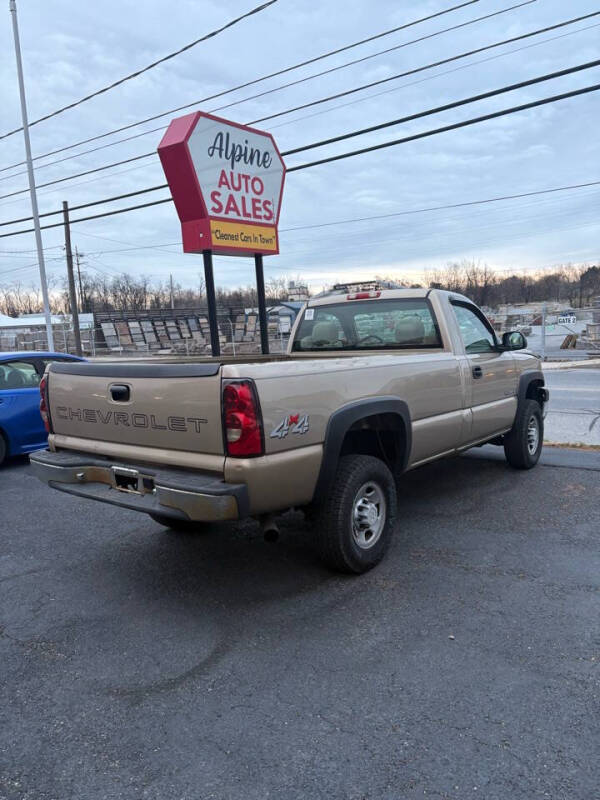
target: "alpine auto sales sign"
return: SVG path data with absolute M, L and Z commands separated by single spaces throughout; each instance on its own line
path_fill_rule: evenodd
M 278 226 L 285 173 L 285 166 L 274 140 L 270 134 L 201 112 L 200 111 L 172 120 L 158 148 L 158 152 L 181 224 L 184 252 L 200 252 L 206 250 L 225 255 L 274 254 L 279 253 Z

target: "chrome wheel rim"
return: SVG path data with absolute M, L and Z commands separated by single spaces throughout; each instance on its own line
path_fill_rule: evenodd
M 386 520 L 386 513 L 387 507 L 384 492 L 378 484 L 372 481 L 368 481 L 358 490 L 353 504 L 352 517 L 352 531 L 353 539 L 357 546 L 365 550 L 373 547 L 381 536 Z
M 527 427 L 527 447 L 530 455 L 534 455 L 538 449 L 539 441 L 539 424 L 536 416 L 531 415 Z

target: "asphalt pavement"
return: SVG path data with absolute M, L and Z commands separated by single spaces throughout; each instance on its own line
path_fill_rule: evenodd
M 347 800 L 396 800 L 428 797 L 497 800 L 591 800 L 598 796 L 600 616 L 600 454 L 547 449 L 543 463 L 529 473 L 510 470 L 495 447 L 418 469 L 402 478 L 399 523 L 390 554 L 378 568 L 361 578 L 341 577 L 323 568 L 315 557 L 302 514 L 286 514 L 278 544 L 264 543 L 254 522 L 218 526 L 198 537 L 169 532 L 143 516 L 52 491 L 31 477 L 25 460 L 14 462 L 0 472 L 0 665 L 0 799 L 5 800 L 172 800 Z

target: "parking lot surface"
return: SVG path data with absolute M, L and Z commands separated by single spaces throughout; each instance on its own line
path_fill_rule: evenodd
M 264 543 L 255 522 L 218 526 L 196 537 L 167 531 L 143 516 L 49 490 L 30 476 L 26 461 L 14 461 L 0 473 L 0 664 L 0 799 L 5 800 L 82 800 L 106 798 L 205 800 L 451 798 L 589 800 L 598 796 L 600 616 L 600 456 L 594 453 L 548 451 L 547 464 L 525 473 L 512 471 L 496 452 L 486 449 L 414 471 L 402 478 L 397 535 L 387 559 L 370 574 L 356 578 L 333 575 L 318 563 L 301 513 L 286 514 L 278 544 Z

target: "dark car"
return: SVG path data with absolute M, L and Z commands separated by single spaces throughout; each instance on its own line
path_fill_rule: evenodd
M 56 361 L 79 361 L 86 360 L 68 354 L 48 352 L 0 352 L 0 466 L 7 457 L 28 453 L 46 446 L 47 434 L 39 410 L 40 395 L 38 386 L 47 364 Z

